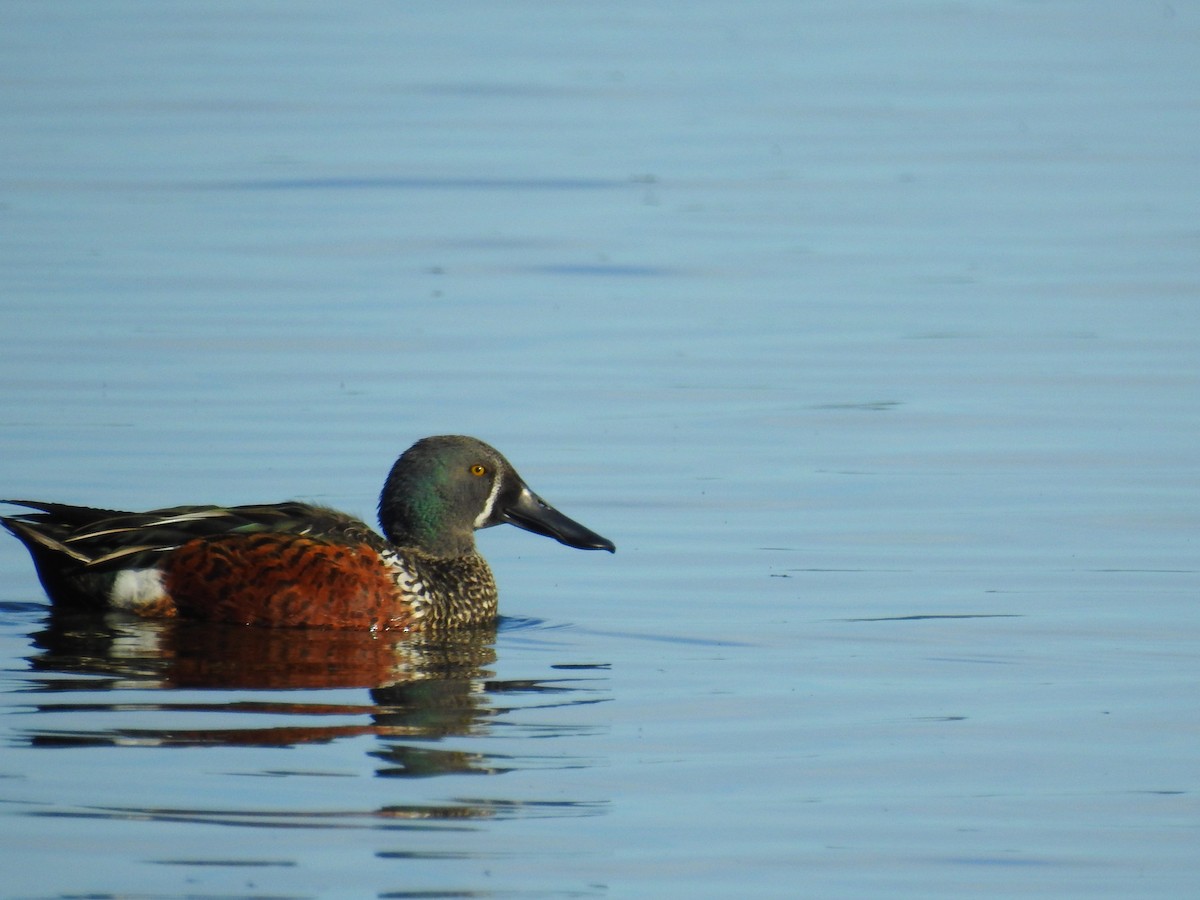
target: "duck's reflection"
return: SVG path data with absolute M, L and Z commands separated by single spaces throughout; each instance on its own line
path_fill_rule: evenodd
M 34 640 L 32 689 L 44 697 L 36 706 L 37 727 L 25 731 L 32 746 L 291 746 L 365 735 L 381 738 L 369 754 L 380 762 L 375 774 L 390 777 L 422 777 L 451 773 L 493 774 L 512 768 L 512 761 L 483 753 L 438 746 L 443 737 L 487 734 L 498 718 L 514 711 L 606 700 L 593 672 L 562 679 L 499 681 L 489 667 L 496 661 L 495 627 L 417 636 L 324 630 L 285 630 L 174 621 L 149 621 L 122 617 L 54 614 Z M 365 689 L 359 697 L 344 689 Z
M 477 679 L 494 659 L 495 626 L 430 636 L 323 629 L 275 629 L 174 620 L 146 620 L 114 614 L 54 613 L 34 641 L 41 652 L 30 659 L 36 671 L 102 676 L 91 685 L 95 690 L 136 687 L 274 690 L 373 688 L 431 678 Z M 70 686 L 76 690 L 88 688 L 76 680 Z

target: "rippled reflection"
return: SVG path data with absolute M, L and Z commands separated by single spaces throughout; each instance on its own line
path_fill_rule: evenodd
M 459 632 L 435 639 L 391 633 L 376 634 L 339 630 L 272 629 L 171 620 L 140 620 L 115 614 L 99 615 L 54 612 L 45 630 L 34 636 L 35 645 L 42 651 L 30 659 L 35 671 L 102 676 L 85 684 L 73 678 L 69 683 L 71 690 L 139 687 L 290 690 L 312 688 L 372 688 L 426 679 L 477 678 L 494 659 L 495 627 Z M 52 679 L 43 683 L 48 690 L 60 690 L 67 686 Z
M 25 691 L 38 697 L 27 712 L 33 724 L 18 731 L 32 747 L 135 746 L 293 746 L 363 736 L 380 738 L 368 753 L 379 777 L 426 777 L 453 773 L 496 774 L 516 768 L 570 767 L 582 763 L 571 758 L 511 756 L 441 744 L 446 738 L 489 735 L 501 722 L 529 736 L 578 734 L 579 726 L 527 721 L 537 710 L 607 701 L 604 665 L 565 665 L 570 677 L 506 680 L 494 677 L 496 628 L 460 632 L 436 637 L 312 630 L 290 630 L 56 613 L 33 639 L 36 652 L 29 657 L 32 672 Z M 513 713 L 526 713 L 518 724 L 510 721 Z M 121 815 L 112 810 L 92 814 Z
M 409 830 L 425 822 L 443 832 L 447 829 L 440 823 L 479 819 L 502 820 L 540 818 L 586 817 L 603 814 L 608 807 L 607 801 L 520 801 L 465 797 L 451 803 L 390 805 L 368 810 L 249 810 L 242 808 L 91 807 L 34 811 L 28 814 L 41 818 L 95 819 L 100 820 L 289 828 Z

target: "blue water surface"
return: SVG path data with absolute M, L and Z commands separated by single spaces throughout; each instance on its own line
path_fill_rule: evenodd
M 1200 890 L 1200 613 L 1200 4 L 1094 1 L 514 4 L 13 2 L 0 12 L 0 495 L 139 509 L 188 502 L 320 501 L 370 519 L 384 474 L 398 453 L 423 434 L 468 432 L 497 445 L 545 499 L 617 542 L 617 555 L 579 553 L 510 528 L 479 535 L 503 595 L 499 630 L 443 643 L 52 616 L 23 548 L 5 536 L 0 548 L 0 856 L 6 897 L 1183 897 Z

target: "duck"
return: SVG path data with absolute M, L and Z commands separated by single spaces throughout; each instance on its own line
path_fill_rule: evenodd
M 463 435 L 441 435 L 422 438 L 398 457 L 384 482 L 377 509 L 381 534 L 357 518 L 331 508 L 296 501 L 242 506 L 192 505 L 134 512 L 29 500 L 0 501 L 26 511 L 0 518 L 0 523 L 27 547 L 44 590 L 56 609 L 112 610 L 147 618 L 179 618 L 267 627 L 360 629 L 374 631 L 429 631 L 494 624 L 498 614 L 498 594 L 492 571 L 476 546 L 474 532 L 506 523 L 574 548 L 615 552 L 615 544 L 555 509 L 533 492 L 501 453 L 480 439 Z

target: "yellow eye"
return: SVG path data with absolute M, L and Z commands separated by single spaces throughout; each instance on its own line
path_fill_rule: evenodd
M 481 476 L 485 475 L 487 471 L 486 467 L 480 464 L 471 465 L 470 471 L 473 476 Z

